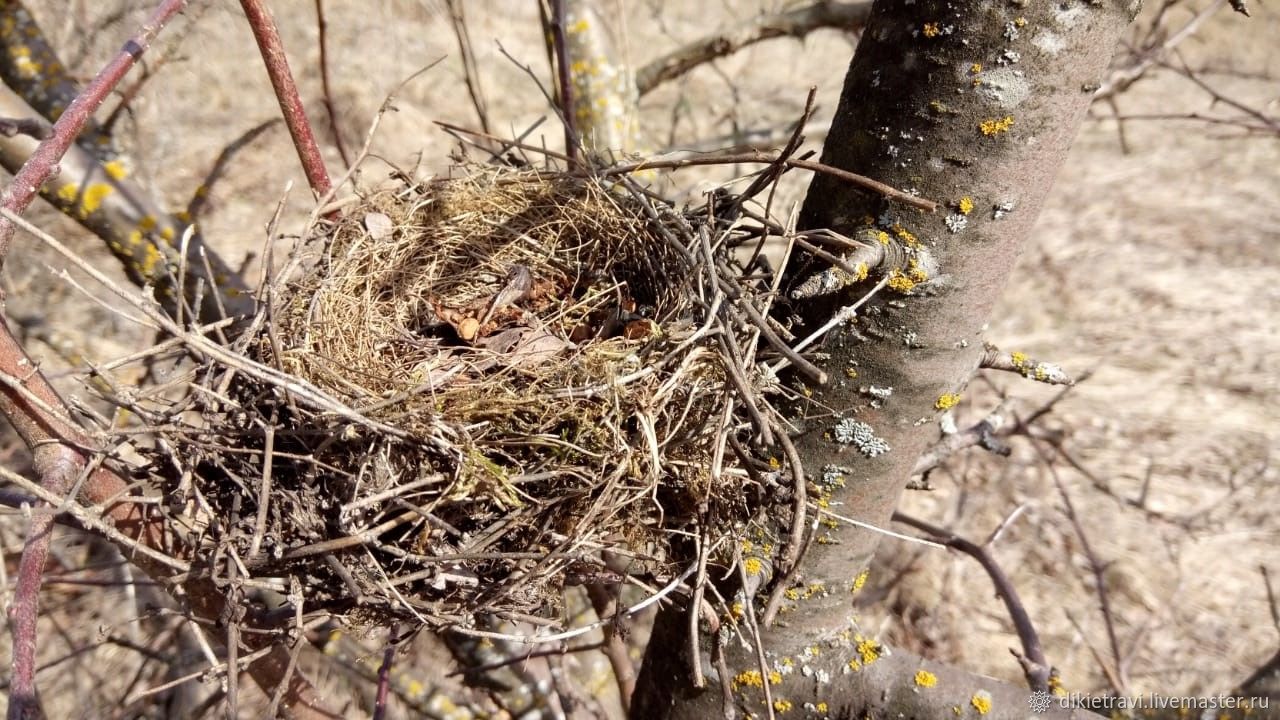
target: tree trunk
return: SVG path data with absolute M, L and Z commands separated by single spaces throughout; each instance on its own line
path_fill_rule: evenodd
M 986 324 L 1081 122 L 1122 30 L 1137 12 L 1140 3 L 1119 0 L 973 3 L 878 0 L 850 67 L 822 161 L 915 192 L 945 206 L 933 215 L 888 203 L 829 176 L 815 176 L 800 219 L 803 228 L 831 228 L 852 237 L 861 230 L 905 248 L 900 266 L 881 268 L 891 282 L 860 311 L 858 320 L 826 335 L 824 368 L 832 381 L 813 390 L 812 403 L 793 420 L 804 431 L 795 439 L 811 480 L 828 468 L 846 480 L 829 498 L 843 516 L 886 528 L 917 458 L 937 436 L 935 416 L 963 391 L 981 356 Z M 896 652 L 886 658 L 872 638 L 859 635 L 850 597 L 859 588 L 881 535 L 843 525 L 819 531 L 800 567 L 804 587 L 822 586 L 760 635 L 768 671 L 762 678 L 756 648 L 736 637 L 724 645 L 726 701 L 707 638 L 703 638 L 707 690 L 694 689 L 686 655 L 688 620 L 683 609 L 669 608 L 660 616 L 633 702 L 635 718 L 767 717 L 764 681 L 775 713 L 807 706 L 828 717 L 927 717 L 1028 715 L 1028 691 Z M 883 278 L 873 274 L 869 280 L 837 293 L 793 304 L 808 334 Z M 825 266 L 803 259 L 790 270 L 792 288 Z

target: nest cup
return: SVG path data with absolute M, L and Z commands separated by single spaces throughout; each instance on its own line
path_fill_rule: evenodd
M 685 218 L 592 177 L 483 169 L 461 178 L 383 189 L 360 198 L 324 236 L 305 243 L 296 259 L 306 270 L 273 291 L 268 320 L 250 340 L 249 356 L 327 394 L 353 412 L 335 414 L 299 401 L 288 388 L 239 376 L 230 392 L 241 408 L 210 428 L 219 450 L 206 449 L 196 479 L 221 541 L 236 544 L 254 576 L 304 577 L 308 605 L 371 623 L 408 618 L 463 624 L 477 612 L 548 615 L 560 607 L 563 585 L 628 572 L 668 577 L 674 542 L 707 519 L 713 499 L 738 496 L 734 488 L 714 487 L 709 469 L 728 401 L 722 357 L 701 331 L 707 313 L 692 291 L 696 270 L 671 240 L 694 232 Z M 261 483 L 263 456 L 269 457 L 271 484 Z

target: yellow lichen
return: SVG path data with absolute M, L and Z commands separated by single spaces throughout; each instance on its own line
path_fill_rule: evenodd
M 771 456 L 768 460 L 769 467 L 773 470 L 777 470 L 781 468 L 781 461 L 775 456 Z
M 1024 366 L 1028 361 L 1029 357 L 1026 353 L 1018 351 L 1013 351 L 1011 354 L 1011 360 L 1015 367 L 1020 368 Z
M 764 679 L 761 673 L 757 670 L 748 670 L 740 673 L 732 679 L 732 686 L 735 691 L 741 687 L 763 688 Z
M 957 207 L 960 213 L 964 215 L 968 215 L 974 210 L 974 203 L 971 197 L 965 196 L 960 199 Z
M 887 284 L 890 289 L 905 294 L 910 292 L 915 287 L 916 283 L 900 270 L 896 268 L 891 274 Z
M 816 712 L 822 714 L 826 714 L 829 709 L 828 703 L 824 701 L 819 701 L 821 702 L 816 703 L 815 708 Z
M 935 402 L 935 408 L 943 411 L 948 410 L 958 405 L 962 398 L 961 394 L 953 393 L 945 393 L 938 398 Z
M 916 686 L 924 688 L 933 688 L 937 683 L 937 676 L 927 670 L 921 669 L 915 673 L 914 679 Z
M 863 570 L 854 580 L 852 584 L 852 592 L 856 593 L 863 588 L 869 577 L 869 570 Z
M 79 186 L 73 183 L 69 183 L 58 188 L 57 193 L 58 198 L 67 203 L 74 203 L 79 195 Z
M 113 160 L 106 162 L 103 166 L 104 170 L 107 175 L 114 180 L 123 180 L 127 175 L 127 170 L 123 162 L 119 160 Z
M 1015 26 L 1019 28 L 1025 27 L 1028 22 L 1025 17 L 1020 16 L 1014 20 Z
M 103 183 L 92 183 L 85 190 L 82 197 L 80 211 L 81 217 L 86 217 L 100 208 L 104 200 L 114 192 L 114 188 L 110 185 Z
M 923 35 L 928 38 L 932 38 L 941 34 L 941 29 L 939 23 L 934 22 L 934 23 L 925 23 L 922 30 Z
M 906 275 L 910 279 L 916 283 L 921 283 L 928 280 L 928 274 L 919 264 L 917 258 L 909 258 Z
M 788 588 L 784 593 L 785 597 L 790 600 L 795 601 L 800 600 L 800 591 L 795 588 Z
M 856 369 L 852 367 L 845 367 L 844 374 L 850 379 L 855 379 L 858 377 L 858 373 Z
M 761 574 L 764 569 L 764 565 L 760 558 L 754 557 L 749 557 L 744 560 L 743 567 L 747 574 L 752 576 Z
M 888 245 L 891 239 L 890 235 L 884 231 L 879 231 L 876 236 L 877 240 L 883 245 Z
M 860 636 L 855 636 L 856 649 L 860 656 L 863 665 L 869 665 L 877 660 L 880 656 L 883 648 L 874 640 Z
M 1060 675 L 1055 670 L 1050 676 L 1048 680 L 1048 686 L 1051 693 L 1059 697 L 1066 697 L 1068 694 Z
M 971 65 L 970 70 L 970 74 L 978 74 L 982 71 L 983 67 L 981 63 L 976 62 Z
M 150 278 L 154 277 L 157 269 L 162 259 L 161 254 L 154 244 L 145 244 L 143 251 L 143 258 L 137 263 L 137 271 L 145 277 Z
M 908 247 L 917 247 L 919 244 L 917 237 L 912 233 L 900 225 L 896 224 L 892 227 L 895 235 Z
M 784 699 L 776 699 L 773 704 L 774 711 L 780 714 L 788 712 L 793 708 L 792 702 Z
M 1000 119 L 994 118 L 985 120 L 978 126 L 982 134 L 989 137 L 1008 131 L 1014 123 L 1014 118 L 1010 115 Z
M 970 705 L 977 711 L 979 715 L 986 715 L 992 708 L 992 698 L 989 692 L 983 690 L 979 690 L 970 698 Z

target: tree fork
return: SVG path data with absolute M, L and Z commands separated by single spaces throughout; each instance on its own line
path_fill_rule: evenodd
M 850 236 L 869 225 L 913 253 L 905 266 L 888 270 L 888 286 L 861 311 L 856 327 L 837 327 L 826 338 L 824 368 L 833 379 L 855 371 L 858 380 L 813 388 L 812 402 L 793 419 L 803 432 L 796 438 L 806 469 L 837 468 L 846 485 L 832 491 L 830 503 L 852 520 L 886 528 L 919 455 L 936 439 L 935 416 L 959 393 L 984 356 L 984 329 L 1104 73 L 1120 34 L 1140 8 L 1137 1 L 990 4 L 878 0 L 851 64 L 822 161 L 948 204 L 933 215 L 882 199 L 825 175 L 814 176 L 800 219 L 801 229 L 829 228 Z M 633 702 L 633 718 L 762 717 L 807 705 L 832 717 L 944 716 L 953 713 L 1024 717 L 1028 710 L 1026 690 L 897 652 L 885 658 L 882 645 L 857 633 L 850 596 L 862 585 L 880 534 L 843 526 L 833 530 L 820 528 L 801 566 L 800 583 L 825 589 L 799 601 L 776 627 L 760 629 L 767 666 L 762 670 L 750 640 L 731 639 L 724 649 L 729 678 L 703 666 L 714 687 L 694 689 L 686 658 L 670 650 L 687 645 L 682 608 L 668 608 L 659 618 Z M 871 285 L 863 284 L 792 308 L 807 328 L 817 328 Z M 788 270 L 794 283 L 825 267 L 822 260 L 804 257 Z M 734 707 L 723 707 L 716 681 L 731 687 Z M 772 708 L 764 705 L 763 683 L 771 683 Z M 834 432 L 843 418 L 847 433 Z

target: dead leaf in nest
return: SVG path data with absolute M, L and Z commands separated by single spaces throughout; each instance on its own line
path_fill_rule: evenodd
M 377 212 L 371 212 L 364 215 L 363 221 L 366 229 L 372 239 L 379 240 L 391 235 L 394 227 L 392 220 L 385 214 Z
M 526 328 L 520 340 L 504 358 L 503 362 L 512 368 L 531 371 L 553 360 L 563 352 L 571 347 L 570 343 L 543 329 Z
M 495 353 L 505 354 L 511 351 L 522 339 L 529 328 L 510 328 L 478 341 L 477 346 L 483 347 Z
M 533 284 L 532 274 L 525 265 L 515 264 L 509 270 L 503 286 L 491 299 L 480 323 L 487 322 L 492 316 L 494 312 L 522 300 L 530 290 Z

